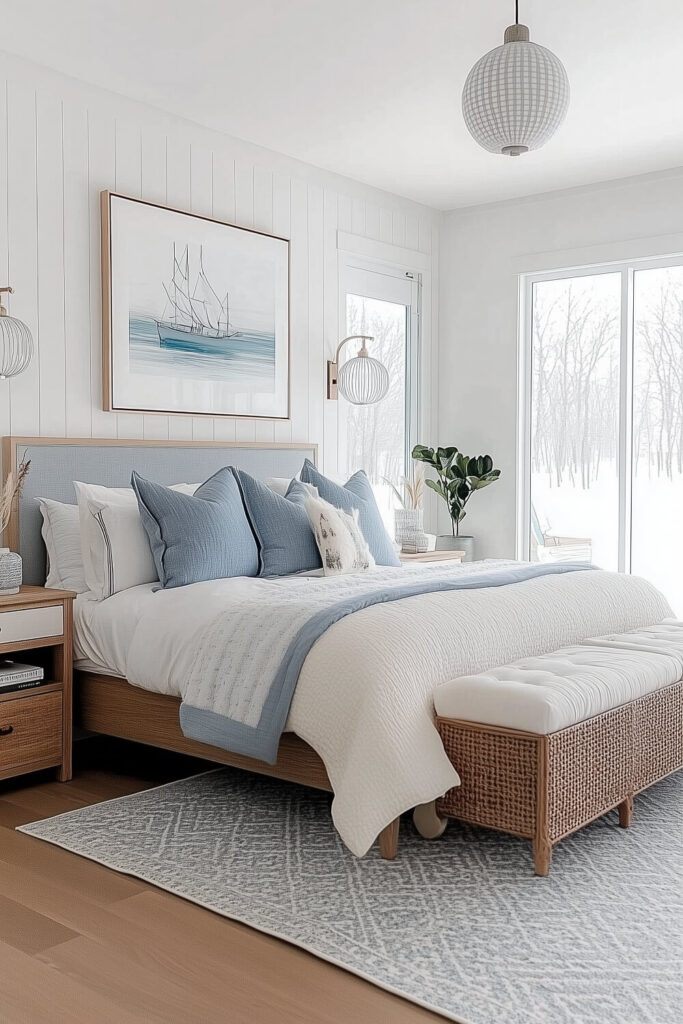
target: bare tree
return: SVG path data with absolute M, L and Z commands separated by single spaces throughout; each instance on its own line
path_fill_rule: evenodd
M 578 294 L 571 280 L 564 283 L 561 294 L 545 298 L 542 291 L 536 293 L 533 309 L 533 433 L 534 439 L 533 470 L 547 474 L 552 483 L 560 487 L 565 479 L 588 488 L 598 471 L 600 460 L 616 457 L 617 436 L 615 396 L 618 390 L 618 321 L 609 305 L 585 294 Z
M 605 288 L 582 287 L 580 279 L 569 279 L 535 288 L 533 308 L 533 383 L 532 426 L 534 440 L 532 470 L 546 474 L 551 484 L 559 487 L 566 481 L 588 489 L 595 480 L 603 463 L 616 461 L 618 454 L 620 374 L 620 323 L 618 304 Z M 634 332 L 633 454 L 636 473 L 646 467 L 649 474 L 672 476 L 683 473 L 683 276 L 679 267 L 656 272 L 661 283 L 657 294 L 643 280 L 636 295 L 637 319 Z

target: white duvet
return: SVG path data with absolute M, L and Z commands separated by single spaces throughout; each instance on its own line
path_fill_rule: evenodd
M 433 690 L 448 680 L 570 645 L 586 638 L 653 625 L 672 614 L 664 598 L 643 579 L 610 573 L 586 571 L 538 578 L 504 587 L 435 592 L 366 608 L 337 622 L 314 644 L 303 665 L 286 726 L 311 745 L 323 759 L 335 794 L 332 809 L 334 822 L 345 844 L 359 857 L 367 851 L 380 831 L 403 811 L 438 797 L 460 780 L 446 756 L 433 721 Z M 277 607 L 278 597 L 311 584 L 305 576 L 272 580 L 237 578 L 153 593 L 151 585 L 134 588 L 97 603 L 83 595 L 77 600 L 75 620 L 76 658 L 82 666 L 101 667 L 144 688 L 185 698 L 193 667 L 197 638 L 219 609 L 227 618 L 245 603 L 262 598 Z M 378 583 L 389 574 L 400 573 L 404 580 L 435 572 L 436 566 L 416 566 L 408 569 L 376 569 Z M 491 572 L 494 562 L 449 567 L 452 573 Z M 258 635 L 243 637 L 240 642 L 258 647 Z

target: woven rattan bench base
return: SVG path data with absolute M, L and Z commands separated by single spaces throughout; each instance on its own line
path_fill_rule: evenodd
M 450 790 L 437 804 L 437 813 L 532 839 L 536 874 L 548 875 L 553 846 L 566 836 L 618 806 L 622 828 L 630 823 L 634 795 L 683 766 L 683 681 L 548 736 L 455 719 L 437 718 L 437 724 L 446 752 L 461 777 L 461 785 Z

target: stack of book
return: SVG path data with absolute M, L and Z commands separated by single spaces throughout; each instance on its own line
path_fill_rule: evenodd
M 44 669 L 41 667 L 4 660 L 0 660 L 0 695 L 7 692 L 32 688 L 42 685 L 44 681 Z
M 404 540 L 402 546 L 402 552 L 412 554 L 429 552 L 435 550 L 436 540 L 436 535 L 421 533 L 416 533 L 409 539 Z

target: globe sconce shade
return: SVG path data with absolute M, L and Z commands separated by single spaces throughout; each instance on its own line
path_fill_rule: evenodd
M 506 30 L 503 45 L 491 50 L 474 65 L 465 82 L 462 98 L 462 111 L 466 126 L 477 143 L 489 152 L 514 156 L 542 147 L 559 128 L 567 113 L 570 95 L 569 80 L 562 62 L 548 49 L 530 41 L 527 25 L 515 24 Z
M 4 306 L 0 302 L 0 380 L 13 377 L 24 371 L 28 366 L 33 355 L 34 346 L 31 332 L 27 325 L 17 318 L 9 316 Z M 13 289 L 9 286 L 0 288 L 0 292 L 12 293 Z
M 389 374 L 385 366 L 377 360 L 369 356 L 365 343 L 375 340 L 370 336 L 350 336 L 340 341 L 334 360 L 327 363 L 327 398 L 335 401 L 340 393 L 349 402 L 356 405 L 366 405 L 375 404 L 385 397 L 389 387 Z M 342 346 L 353 340 L 361 340 L 361 347 L 357 355 L 349 359 L 339 367 L 338 362 Z

